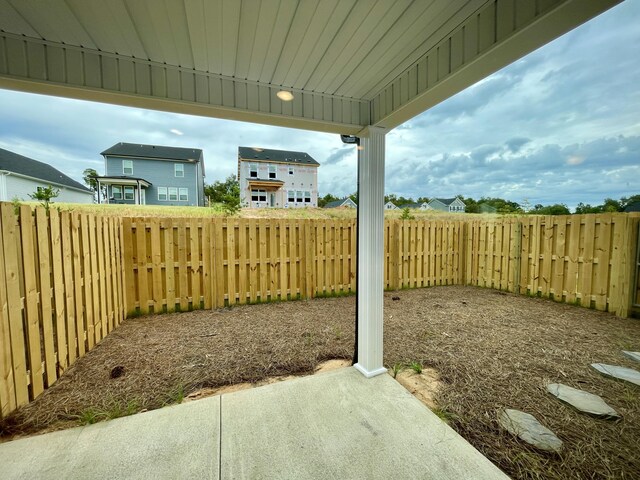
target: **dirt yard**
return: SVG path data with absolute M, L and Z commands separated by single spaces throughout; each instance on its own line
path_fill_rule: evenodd
M 640 350 L 640 322 L 582 308 L 472 287 L 440 287 L 385 293 L 385 363 L 392 374 L 405 367 L 397 376 L 440 416 L 512 478 L 640 478 L 640 387 L 607 379 L 589 367 L 590 363 L 607 363 L 639 368 L 621 354 L 621 350 Z M 63 428 L 120 416 L 236 388 L 293 375 L 311 374 L 320 363 L 329 359 L 350 359 L 353 352 L 355 297 L 344 297 L 237 307 L 230 309 L 150 316 L 128 320 L 91 352 L 74 364 L 50 390 L 0 423 L 0 431 L 4 439 Z M 566 443 L 561 455 L 539 452 L 499 428 L 495 415 L 499 408 L 514 408 L 533 414 Z M 545 392 L 546 383 L 562 383 L 600 395 L 624 417 L 618 422 L 595 419 L 578 413 Z M 407 365 L 412 363 L 424 366 L 423 375 L 416 375 Z M 424 391 L 429 385 L 439 387 L 430 393 Z

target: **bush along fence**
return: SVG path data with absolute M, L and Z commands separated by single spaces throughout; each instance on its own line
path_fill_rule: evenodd
M 53 384 L 68 367 L 90 350 L 125 318 L 125 295 L 122 254 L 122 221 L 118 218 L 59 211 L 52 208 L 48 214 L 42 206 L 33 210 L 28 206 L 22 206 L 17 209 L 10 203 L 0 203 L 1 240 L 0 245 L 0 418 L 32 400 Z
M 354 220 L 299 220 L 195 218 L 118 218 L 52 210 L 49 215 L 41 208 L 20 207 L 17 215 L 12 204 L 0 204 L 2 235 L 0 254 L 0 412 L 3 416 L 31 400 L 52 384 L 67 367 L 88 351 L 125 318 L 135 315 L 324 296 L 334 296 L 356 292 L 356 225 Z M 385 222 L 384 288 L 389 290 L 444 285 L 473 285 L 550 298 L 627 316 L 639 292 L 633 292 L 634 275 L 638 275 L 636 249 L 640 216 L 625 214 L 511 217 L 490 219 L 392 220 Z

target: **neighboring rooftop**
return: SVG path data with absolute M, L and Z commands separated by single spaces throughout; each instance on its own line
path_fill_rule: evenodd
M 91 191 L 85 186 L 69 177 L 50 165 L 0 148 L 0 170 L 5 170 L 13 173 L 30 177 L 41 180 L 46 183 L 60 185 L 89 192 Z
M 315 159 L 305 152 L 285 151 L 283 150 L 267 149 L 255 147 L 238 147 L 238 152 L 239 158 L 245 160 L 268 161 L 287 163 L 313 165 L 320 165 Z
M 436 200 L 442 203 L 447 206 L 451 205 L 457 198 L 458 197 L 453 197 L 455 198 L 435 198 L 432 200 Z
M 348 197 L 338 200 L 329 202 L 325 204 L 324 208 L 334 208 L 343 206 L 347 206 L 356 205 L 356 203 Z
M 175 160 L 198 162 L 203 154 L 201 149 L 138 144 L 120 142 L 101 152 L 101 155 L 144 158 Z

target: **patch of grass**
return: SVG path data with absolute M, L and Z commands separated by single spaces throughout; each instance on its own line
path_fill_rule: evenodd
M 432 408 L 432 412 L 438 416 L 442 421 L 448 424 L 453 421 L 457 421 L 460 417 L 454 413 L 444 408 L 437 407 L 433 409 Z
M 186 395 L 184 385 L 180 384 L 173 389 L 167 393 L 166 398 L 163 404 L 163 406 L 178 404 L 182 403 Z
M 334 328 L 334 338 L 337 340 L 341 340 L 343 336 L 343 333 L 339 326 L 338 328 L 337 326 L 335 327 Z
M 421 363 L 417 362 L 414 361 L 409 364 L 409 368 L 413 370 L 416 374 L 421 374 L 423 370 L 423 367 Z
M 315 296 L 315 298 L 337 298 L 353 296 L 355 295 L 355 292 L 349 291 L 328 291 L 326 292 L 318 292 Z
M 392 368 L 392 375 L 394 380 L 403 368 L 403 364 L 401 363 L 395 363 Z
M 140 411 L 140 405 L 136 398 L 125 403 L 118 401 L 112 400 L 106 409 L 102 409 L 94 407 L 90 407 L 82 411 L 76 418 L 81 425 L 87 425 L 96 423 L 102 421 L 128 416 L 136 413 Z
M 106 413 L 95 408 L 91 407 L 80 413 L 77 417 L 78 422 L 82 425 L 88 425 L 96 423 L 100 421 L 106 420 L 108 417 Z
M 306 346 L 310 346 L 313 344 L 314 340 L 314 334 L 311 332 L 304 332 L 302 336 L 303 336 L 305 343 Z

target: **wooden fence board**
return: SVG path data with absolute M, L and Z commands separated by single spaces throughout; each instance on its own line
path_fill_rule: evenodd
M 0 417 L 7 415 L 16 408 L 15 385 L 13 370 L 11 341 L 8 299 L 6 285 L 6 277 L 5 273 L 6 267 L 4 252 L 4 234 L 0 239 Z M 0 227 L 4 221 L 0 213 Z
M 34 224 L 31 207 L 22 204 L 20 208 L 20 234 L 22 246 L 23 275 L 24 283 L 24 300 L 28 350 L 28 368 L 30 375 L 30 381 L 33 397 L 39 395 L 44 389 L 40 332 L 40 323 L 38 301 L 37 268 L 36 270 L 37 254 Z
M 54 325 L 51 290 L 51 271 L 50 236 L 48 217 L 43 207 L 37 207 L 35 212 L 36 218 L 39 270 L 40 306 L 43 340 L 46 380 L 46 386 L 49 387 L 57 380 Z M 0 280 L 0 285 L 4 284 Z M 89 295 L 87 299 L 92 299 Z
M 11 342 L 11 350 L 13 378 L 16 406 L 24 405 L 29 401 L 26 359 L 27 352 L 24 343 L 24 328 L 21 309 L 20 272 L 18 251 L 19 235 L 17 221 L 11 203 L 2 203 L 1 209 L 6 291 L 8 307 L 8 323 Z
M 244 219 L 239 219 L 237 224 L 238 240 L 237 246 L 238 256 L 237 254 L 238 262 L 238 273 L 237 277 L 238 283 L 238 293 L 239 303 L 242 304 L 246 303 L 249 294 L 247 280 L 247 261 L 248 263 L 247 254 L 247 247 L 248 221 Z
M 76 314 L 75 323 L 76 344 L 78 357 L 84 356 L 86 352 L 86 346 L 87 342 L 86 333 L 86 322 L 84 294 L 84 278 L 83 263 L 80 226 L 80 215 L 76 212 L 70 212 L 71 230 L 73 269 L 74 287 L 73 291 L 75 300 L 75 310 Z
M 166 300 L 162 279 L 162 256 L 161 227 L 159 219 L 151 218 L 147 222 L 149 229 L 151 252 L 152 285 L 151 294 L 151 299 L 153 303 L 153 311 L 156 313 L 163 311 L 163 307 Z

